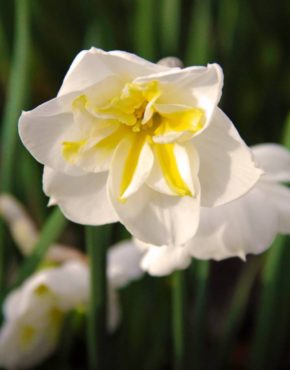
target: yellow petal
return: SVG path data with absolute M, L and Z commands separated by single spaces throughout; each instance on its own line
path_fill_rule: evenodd
M 136 134 L 138 135 L 132 135 L 131 138 L 131 146 L 124 166 L 120 188 L 120 201 L 124 200 L 123 196 L 125 192 L 130 185 L 133 179 L 133 177 L 137 167 L 139 158 L 144 144 L 145 144 L 146 139 L 146 135 L 140 134 Z
M 155 135 L 163 135 L 173 131 L 178 132 L 188 131 L 192 133 L 195 133 L 202 129 L 203 125 L 204 117 L 204 110 L 197 108 L 189 108 L 191 109 L 182 110 L 169 113 L 157 113 L 154 117 L 155 121 L 157 122 L 158 126 L 154 132 Z
M 83 146 L 85 145 L 86 141 L 87 140 L 79 140 L 81 141 L 73 142 L 63 142 L 62 145 L 62 152 L 64 159 L 73 164 L 74 163 L 76 162 L 80 151 Z
M 111 134 L 106 137 L 97 143 L 94 147 L 94 149 L 98 150 L 105 150 L 109 152 L 110 152 L 114 149 L 115 149 L 119 142 L 128 134 L 128 130 L 125 128 L 121 126 Z
M 177 195 L 181 196 L 192 195 L 191 191 L 183 179 L 180 173 L 177 163 L 174 151 L 175 144 L 171 143 L 166 144 L 154 144 L 153 148 L 162 172 L 165 179 L 172 191 Z

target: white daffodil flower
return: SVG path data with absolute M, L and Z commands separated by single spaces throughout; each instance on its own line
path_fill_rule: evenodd
M 88 299 L 88 275 L 87 268 L 83 263 L 75 262 L 69 262 L 60 267 L 46 269 L 34 275 L 30 278 L 20 287 L 9 294 L 4 303 L 4 323 L 0 332 L 0 366 L 9 369 L 25 369 L 35 365 L 50 355 L 54 350 L 57 345 L 64 317 L 67 312 L 75 307 L 84 305 Z
M 24 369 L 28 369 L 42 361 L 50 355 L 55 349 L 57 345 L 63 319 L 63 313 L 57 309 L 49 308 L 51 309 L 47 309 L 47 314 L 43 316 L 36 315 L 34 318 L 29 314 L 21 316 L 12 320 L 5 321 L 0 332 L 0 365 L 6 369 L 11 370 Z M 32 312 L 37 313 L 37 308 L 36 306 Z
M 290 234 L 290 190 L 281 183 L 290 182 L 290 152 L 278 144 L 261 144 L 253 147 L 252 152 L 258 163 L 265 172 L 255 186 L 244 196 L 228 204 L 212 208 L 202 208 L 199 227 L 194 237 L 183 246 L 165 246 L 159 247 L 143 243 L 137 240 L 135 242 L 143 252 L 144 256 L 141 263 L 142 268 L 150 274 L 156 276 L 169 274 L 177 269 L 184 269 L 190 264 L 191 258 L 220 260 L 235 256 L 245 259 L 246 254 L 259 254 L 266 250 L 272 243 L 277 234 Z
M 59 267 L 52 267 L 41 271 L 32 276 L 18 288 L 8 295 L 4 303 L 4 323 L 0 331 L 0 366 L 11 370 L 28 368 L 37 364 L 49 356 L 56 348 L 62 328 L 63 320 L 66 313 L 75 308 L 82 307 L 85 311 L 89 298 L 89 275 L 88 266 L 82 261 L 70 261 Z M 110 332 L 114 331 L 119 323 L 121 317 L 117 289 L 122 288 L 130 282 L 142 276 L 144 272 L 140 267 L 141 253 L 132 243 L 122 242 L 110 249 L 108 255 L 108 318 L 107 327 Z
M 35 158 L 45 166 L 43 181 L 44 191 L 51 199 L 50 204 L 58 204 L 67 218 L 78 223 L 97 225 L 119 221 L 123 223 L 131 233 L 141 240 L 158 245 L 182 245 L 195 234 L 199 221 L 200 206 L 212 207 L 227 203 L 247 192 L 257 181 L 261 173 L 255 166 L 249 151 L 231 122 L 217 106 L 220 99 L 223 81 L 222 69 L 216 64 L 210 64 L 206 67 L 170 68 L 149 62 L 134 55 L 122 51 L 105 52 L 94 47 L 77 55 L 66 75 L 57 97 L 28 112 L 22 112 L 19 124 L 19 133 L 24 144 Z

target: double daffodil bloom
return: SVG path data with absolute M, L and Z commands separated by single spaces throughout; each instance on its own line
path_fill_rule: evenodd
M 288 150 L 277 144 L 260 144 L 253 147 L 251 151 L 264 172 L 257 184 L 244 196 L 228 204 L 216 207 L 214 209 L 202 208 L 200 224 L 195 236 L 184 245 L 180 246 L 154 246 L 134 241 L 144 254 L 141 264 L 143 269 L 152 275 L 166 275 L 178 269 L 183 269 L 189 266 L 193 257 L 200 259 L 210 259 L 219 260 L 236 256 L 245 259 L 247 254 L 259 254 L 269 248 L 277 234 L 290 234 L 290 190 L 283 183 L 290 183 L 290 154 Z
M 255 167 L 250 153 L 231 122 L 217 106 L 221 95 L 223 77 L 221 68 L 214 63 L 205 67 L 171 68 L 151 63 L 134 55 L 119 51 L 107 52 L 93 48 L 79 54 L 70 67 L 56 98 L 29 112 L 23 112 L 19 125 L 20 136 L 24 144 L 36 159 L 45 165 L 43 183 L 45 192 L 51 199 L 51 204 L 58 204 L 68 218 L 79 223 L 96 225 L 121 221 L 133 235 L 149 243 L 175 245 L 183 244 L 193 236 L 198 226 L 200 206 L 213 207 L 229 202 L 245 193 L 256 183 L 262 172 Z

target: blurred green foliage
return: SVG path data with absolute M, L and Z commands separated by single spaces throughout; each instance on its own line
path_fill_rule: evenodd
M 121 49 L 136 53 L 155 62 L 168 55 L 178 56 L 187 65 L 218 62 L 224 70 L 225 81 L 221 105 L 238 128 L 243 138 L 250 145 L 261 142 L 280 142 L 289 109 L 290 85 L 290 2 L 286 0 L 273 2 L 240 0 L 95 0 L 30 0 L 30 44 L 28 82 L 22 107 L 16 109 L 30 109 L 55 96 L 71 61 L 80 50 L 93 45 L 105 49 Z M 250 270 L 251 278 L 243 277 L 248 285 L 242 296 L 242 309 L 229 305 L 236 281 L 247 269 L 249 265 L 236 260 L 212 263 L 207 298 L 204 290 L 200 291 L 196 285 L 199 278 L 194 267 L 185 272 L 187 283 L 187 348 L 188 368 L 194 363 L 192 343 L 197 340 L 192 334 L 198 326 L 196 320 L 201 317 L 205 322 L 202 358 L 204 368 L 214 369 L 217 349 L 220 345 L 224 324 L 230 316 L 229 307 L 234 307 L 240 315 L 237 321 L 238 325 L 230 335 L 232 342 L 231 351 L 224 360 L 222 369 L 247 369 L 247 360 L 254 331 L 259 304 L 259 281 L 255 280 L 259 269 Z M 159 370 L 172 368 L 172 341 L 170 337 L 170 290 L 172 282 L 169 278 L 146 278 L 121 291 L 123 318 L 120 328 L 109 338 L 110 366 L 115 369 Z M 279 337 L 278 347 L 267 344 L 260 353 L 265 354 L 266 347 L 272 370 L 290 368 L 290 358 L 286 351 L 289 340 L 290 316 L 289 312 L 290 292 L 289 279 L 290 253 L 283 250 L 283 262 L 280 275 L 274 274 L 275 286 L 279 291 L 270 303 L 266 299 L 268 293 L 264 291 L 263 301 L 275 308 L 265 320 L 278 320 L 271 330 Z M 10 190 L 24 203 L 38 225 L 42 226 L 49 213 L 45 206 L 46 200 L 41 191 L 41 167 L 27 153 L 17 138 L 13 162 L 13 182 Z M 13 63 L 13 52 L 15 45 L 15 2 L 8 0 L 0 0 L 0 110 L 3 115 Z M 70 355 L 61 343 L 59 352 L 38 369 L 82 369 L 86 367 L 85 344 L 80 334 L 71 344 Z M 62 238 L 83 249 L 84 239 L 80 226 L 70 224 Z M 8 265 L 13 261 L 22 261 L 8 235 L 5 242 Z M 124 234 L 123 229 L 117 225 L 114 234 L 115 239 Z M 260 257 L 252 257 L 260 269 L 263 261 Z M 265 325 L 263 334 L 271 338 Z M 289 128 L 285 142 L 289 146 Z M 8 159 L 1 157 L 1 166 Z M 2 242 L 4 230 L 0 224 Z M 203 300 L 197 304 L 198 294 Z M 202 309 L 203 315 L 195 310 Z M 257 364 L 255 370 L 261 369 Z M 272 269 L 268 266 L 266 272 Z

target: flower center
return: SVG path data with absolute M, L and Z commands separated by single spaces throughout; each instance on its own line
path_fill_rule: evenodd
M 160 102 L 162 91 L 158 81 L 154 80 L 148 82 L 126 83 L 120 93 L 103 104 L 97 104 L 86 95 L 82 95 L 75 99 L 72 105 L 75 118 L 84 128 L 82 137 L 79 141 L 63 142 L 63 155 L 66 160 L 74 164 L 82 165 L 84 160 L 88 161 L 88 157 L 97 158 L 96 153 L 102 153 L 102 161 L 105 155 L 110 158 L 118 145 L 125 137 L 131 141 L 131 148 L 123 169 L 123 175 L 120 187 L 120 199 L 124 200 L 133 181 L 144 145 L 150 145 L 160 169 L 167 184 L 174 195 L 183 196 L 189 195 L 193 196 L 193 192 L 187 185 L 183 177 L 181 168 L 185 169 L 183 164 L 178 162 L 175 151 L 175 143 L 179 141 L 183 142 L 188 140 L 195 134 L 203 128 L 205 115 L 202 109 L 180 104 L 164 103 L 165 97 Z M 86 124 L 91 121 L 91 125 Z
M 127 83 L 122 90 L 120 95 L 113 98 L 107 103 L 101 107 L 94 107 L 93 112 L 102 118 L 109 118 L 117 120 L 120 123 L 126 126 L 134 133 L 145 131 L 153 127 L 153 116 L 155 112 L 153 105 L 161 94 L 158 82 L 154 80 L 149 82 L 141 84 L 133 83 Z

